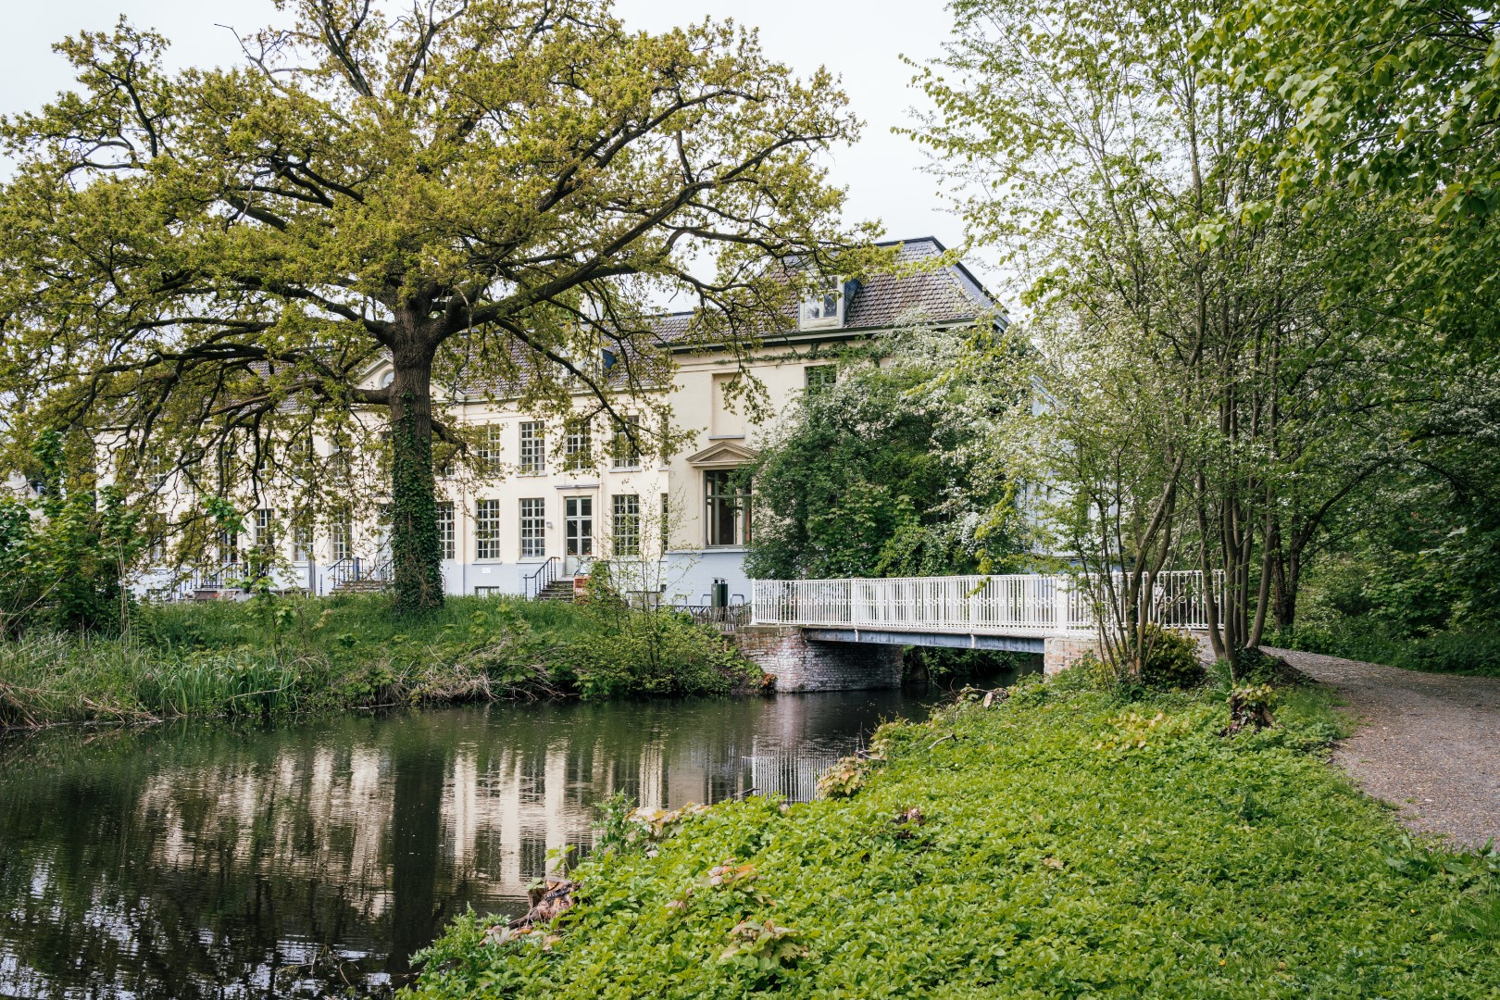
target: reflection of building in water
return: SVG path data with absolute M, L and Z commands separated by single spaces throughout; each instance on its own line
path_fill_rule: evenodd
M 291 995 L 291 980 L 338 988 L 353 976 L 403 974 L 406 956 L 426 945 L 446 921 L 469 905 L 482 912 L 515 912 L 524 907 L 524 893 L 561 847 L 589 848 L 598 803 L 618 792 L 649 807 L 668 808 L 760 793 L 807 799 L 822 768 L 853 748 L 878 707 L 862 695 L 643 704 L 639 706 L 536 706 L 424 713 L 285 731 L 233 733 L 161 730 L 80 749 L 64 771 L 0 773 L 0 963 L 0 994 L 124 996 L 147 974 L 155 994 L 185 999 Z M 57 993 L 48 990 L 56 972 L 44 972 L 63 933 L 80 963 Z
M 429 834 L 436 842 L 434 878 L 466 884 L 476 898 L 520 897 L 566 846 L 581 854 L 591 846 L 597 804 L 619 792 L 647 807 L 672 808 L 759 793 L 806 801 L 815 794 L 817 776 L 845 751 L 805 746 L 800 734 L 805 721 L 782 709 L 769 733 L 751 725 L 744 732 L 672 739 L 657 736 L 624 748 L 601 739 L 560 739 L 518 747 L 493 747 L 470 741 L 424 746 L 420 753 L 442 755 L 443 787 Z M 271 760 L 223 762 L 217 769 L 184 773 L 167 770 L 150 777 L 138 800 L 139 820 L 161 831 L 152 846 L 155 862 L 180 869 L 232 867 L 259 872 L 306 875 L 349 887 L 349 901 L 366 919 L 379 919 L 391 907 L 393 782 L 405 759 L 379 745 L 348 748 L 282 746 Z M 439 773 L 435 759 L 423 775 Z
M 815 796 L 818 778 L 838 760 L 838 755 L 809 755 L 774 752 L 753 755 L 748 759 L 752 785 L 758 794 L 783 796 L 794 801 L 807 801 Z

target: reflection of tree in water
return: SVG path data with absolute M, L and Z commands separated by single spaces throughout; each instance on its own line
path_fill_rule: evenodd
M 388 970 L 397 975 L 410 971 L 409 957 L 433 939 L 439 915 L 434 902 L 446 759 L 443 750 L 427 739 L 424 727 L 399 726 L 392 751 L 393 785 L 391 819 L 391 948 Z
M 701 702 L 505 707 L 435 712 L 269 732 L 183 727 L 82 738 L 77 734 L 44 735 L 0 751 L 0 995 L 40 996 L 66 988 L 101 997 L 285 996 L 299 983 L 312 993 L 342 990 L 344 977 L 405 970 L 408 957 L 458 910 L 519 912 L 527 885 L 544 873 L 548 851 L 590 845 L 594 805 L 618 790 L 648 805 L 671 807 L 758 792 L 797 795 L 809 787 L 805 776 L 901 704 L 878 696 L 852 695 Z

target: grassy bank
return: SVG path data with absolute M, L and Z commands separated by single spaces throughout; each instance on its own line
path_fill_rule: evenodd
M 604 852 L 578 867 L 579 903 L 550 928 L 499 944 L 486 942 L 481 918 L 460 918 L 430 952 L 415 997 L 722 998 L 769 994 L 809 997 L 1348 997 L 1492 997 L 1500 976 L 1500 858 L 1432 851 L 1403 836 L 1385 809 L 1355 791 L 1320 755 L 1339 725 L 1323 692 L 1305 688 L 1280 693 L 1275 728 L 1226 736 L 1224 693 L 1157 694 L 1129 703 L 1071 681 L 1024 686 L 996 708 L 971 705 L 939 712 L 929 723 L 884 728 L 874 744 L 883 761 L 855 767 L 842 776 L 854 795 L 787 807 L 760 798 L 725 804 L 684 820 L 649 852 L 635 846 Z
M 360 595 L 325 599 L 274 598 L 245 602 L 212 602 L 140 607 L 123 638 L 80 637 L 36 632 L 0 644 L 0 725 L 39 725 L 62 722 L 125 721 L 192 716 L 269 718 L 349 708 L 504 698 L 565 697 L 599 698 L 631 694 L 713 694 L 756 685 L 760 673 L 736 656 L 717 634 L 672 612 L 638 613 L 617 606 L 527 602 L 507 599 L 451 598 L 441 610 L 417 620 L 395 619 L 385 596 Z
M 1395 635 L 1389 625 L 1369 618 L 1347 617 L 1300 625 L 1273 633 L 1266 638 L 1269 645 L 1422 671 L 1500 677 L 1500 632 L 1489 630 L 1444 631 L 1426 635 Z

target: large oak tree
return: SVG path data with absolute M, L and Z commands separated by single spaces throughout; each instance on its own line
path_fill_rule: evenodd
M 18 167 L 1 192 L 0 393 L 16 441 L 43 427 L 113 433 L 114 471 L 144 489 L 174 475 L 210 492 L 298 466 L 313 430 L 333 439 L 353 434 L 353 413 L 386 410 L 389 416 L 393 566 L 398 606 L 412 610 L 442 601 L 432 456 L 434 435 L 462 444 L 463 432 L 444 417 L 444 402 L 477 385 L 562 414 L 581 391 L 616 418 L 620 400 L 661 384 L 671 366 L 651 305 L 673 295 L 695 311 L 682 337 L 733 346 L 777 321 L 816 272 L 851 268 L 838 218 L 843 193 L 827 183 L 817 155 L 857 133 L 835 80 L 821 71 L 803 80 L 763 55 L 753 32 L 709 21 L 659 34 L 629 32 L 612 14 L 608 0 L 423 0 L 394 13 L 369 0 L 280 0 L 285 24 L 242 36 L 243 62 L 233 68 L 167 71 L 162 36 L 127 25 L 68 39 L 58 47 L 77 68 L 78 87 L 37 112 L 5 119 L 2 134 Z M 380 389 L 361 382 L 384 359 L 393 377 Z M 592 362 L 606 348 L 618 362 L 606 373 Z

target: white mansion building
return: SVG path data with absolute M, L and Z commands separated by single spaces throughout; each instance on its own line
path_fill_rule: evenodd
M 606 556 L 618 586 L 676 604 L 742 604 L 751 594 L 744 563 L 751 522 L 751 493 L 739 469 L 752 462 L 775 431 L 776 415 L 761 423 L 747 418 L 736 406 L 734 381 L 746 372 L 763 385 L 771 414 L 783 414 L 807 391 L 837 377 L 837 351 L 848 342 L 916 324 L 955 329 L 990 319 L 994 303 L 966 267 L 959 264 L 845 283 L 840 293 L 805 303 L 787 329 L 765 335 L 744 358 L 699 345 L 677 347 L 672 383 L 664 389 L 676 426 L 691 433 L 687 445 L 664 460 L 645 461 L 625 449 L 598 449 L 605 428 L 541 418 L 502 398 L 464 398 L 443 401 L 448 420 L 485 427 L 480 458 L 508 472 L 502 477 L 471 479 L 439 476 L 437 484 L 445 588 L 449 594 L 535 594 L 550 581 L 558 588 Z M 386 536 L 378 524 L 378 502 L 356 508 L 352 523 L 324 525 L 311 536 L 287 537 L 275 530 L 272 509 L 251 511 L 246 527 L 257 536 L 273 538 L 285 565 L 275 573 L 277 585 L 322 594 L 383 580 L 389 563 Z M 222 586 L 210 573 L 184 585 L 179 574 L 157 567 L 135 580 L 136 590 L 185 595 Z M 934 258 L 945 251 L 935 238 L 901 241 L 898 264 Z M 366 375 L 372 389 L 389 377 L 389 366 L 381 363 Z M 668 315 L 661 323 L 686 325 L 687 315 Z

